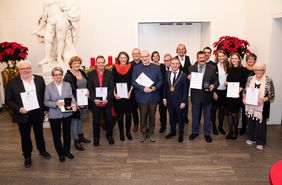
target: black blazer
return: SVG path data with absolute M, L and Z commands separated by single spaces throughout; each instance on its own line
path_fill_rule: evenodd
M 185 62 L 183 67 L 180 63 L 180 68 L 178 68 L 184 72 L 184 73 L 188 74 L 188 70 L 191 65 L 190 58 L 190 57 L 185 55 Z M 178 55 L 177 57 L 176 55 L 175 58 L 179 59 Z
M 29 115 L 29 111 L 25 114 L 20 114 L 19 109 L 24 106 L 23 105 L 21 98 L 20 93 L 25 92 L 25 90 L 22 79 L 19 76 L 12 79 L 8 82 L 5 94 L 5 104 L 11 108 L 13 112 L 12 113 L 12 121 L 18 123 L 25 123 L 28 121 Z M 46 87 L 44 80 L 42 76 L 34 75 L 34 82 L 35 84 L 37 97 L 40 108 L 39 110 L 40 114 L 38 115 L 38 119 L 43 121 L 44 109 L 44 99 L 45 85 Z
M 174 86 L 174 91 L 172 92 L 168 89 L 170 89 L 170 78 L 172 74 L 172 71 L 170 71 L 166 73 L 164 91 L 164 99 L 167 99 L 168 105 L 177 105 L 179 108 L 179 105 L 182 103 L 186 103 L 187 105 L 188 97 L 188 90 L 187 75 L 181 71 L 179 73 L 176 79 L 176 83 Z
M 197 89 L 191 89 L 191 102 L 197 104 L 211 104 L 213 100 L 213 92 L 205 92 L 204 90 Z M 203 82 L 210 82 L 208 83 L 214 85 L 214 90 L 216 90 L 219 85 L 218 77 L 215 66 L 208 64 L 206 64 L 205 72 L 203 78 Z M 189 76 L 192 72 L 198 72 L 198 70 L 197 63 L 196 63 L 190 67 L 188 73 Z M 202 85 L 202 89 L 203 89 L 203 85 L 204 83 Z
M 100 87 L 98 75 L 96 70 L 92 71 L 91 71 L 88 76 L 88 88 L 90 96 L 91 105 L 95 106 L 94 100 L 96 99 L 96 87 Z M 111 105 L 113 100 L 113 99 L 114 82 L 112 72 L 105 70 L 104 73 L 102 85 L 102 87 L 108 87 L 107 97 L 108 103 L 107 105 Z
M 159 92 L 161 100 L 159 101 L 163 101 L 162 100 L 164 96 L 163 97 L 164 91 L 165 80 L 166 74 L 167 72 L 166 67 L 162 62 L 160 65 L 160 69 L 162 76 L 163 81 L 163 85 L 161 87 L 159 91 L 160 93 Z

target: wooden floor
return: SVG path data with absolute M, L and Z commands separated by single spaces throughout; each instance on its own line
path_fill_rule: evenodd
M 56 154 L 51 136 L 50 129 L 44 129 L 45 138 L 47 150 L 51 153 L 52 157 L 48 160 L 40 158 L 35 146 L 32 158 L 33 164 L 31 168 L 27 169 L 23 166 L 23 157 L 21 153 L 19 134 L 17 125 L 11 123 L 10 118 L 7 112 L 0 112 L 0 185 L 7 185 L 13 184 L 18 185 L 90 185 L 96 184 L 101 185 L 135 185 L 139 184 L 160 185 L 247 185 L 264 185 L 269 184 L 268 178 L 269 170 L 273 163 L 282 159 L 282 131 L 281 126 L 268 126 L 268 140 L 264 151 L 258 151 L 252 146 L 245 145 L 246 136 L 242 136 L 234 141 L 227 141 L 222 135 L 216 136 L 212 136 L 213 140 L 212 144 L 207 144 L 204 139 L 202 133 L 198 138 L 193 141 L 189 141 L 188 137 L 191 132 L 191 124 L 185 127 L 185 140 L 181 145 L 177 141 L 177 137 L 169 140 L 165 139 L 165 134 L 158 134 L 159 124 L 158 120 L 156 123 L 156 133 L 157 139 L 156 143 L 151 143 L 147 139 L 144 144 L 139 143 L 139 133 L 133 133 L 134 140 L 122 142 L 119 139 L 117 127 L 115 127 L 114 132 L 115 143 L 112 147 L 107 143 L 103 133 L 102 135 L 100 147 L 94 148 L 92 144 L 84 144 L 86 150 L 82 152 L 77 151 L 72 147 L 72 152 L 75 156 L 75 160 L 68 160 L 64 163 L 60 163 Z M 89 120 L 84 122 L 85 135 L 92 140 L 91 114 Z

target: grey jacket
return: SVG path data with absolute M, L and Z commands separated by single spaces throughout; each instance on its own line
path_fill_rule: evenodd
M 60 108 L 55 105 L 55 103 L 59 100 L 64 100 L 64 98 L 72 98 L 72 103 L 76 104 L 76 102 L 72 93 L 72 91 L 71 87 L 69 83 L 63 81 L 62 84 L 62 93 L 61 97 L 56 86 L 54 82 L 52 82 L 46 86 L 44 97 L 44 102 L 45 106 L 49 107 L 49 111 L 48 115 L 49 119 L 60 119 L 64 117 L 67 117 L 72 116 L 72 112 L 61 112 Z

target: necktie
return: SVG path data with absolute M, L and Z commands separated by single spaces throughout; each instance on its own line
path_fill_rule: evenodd
M 200 65 L 199 68 L 199 72 L 202 73 L 203 71 L 203 65 Z
M 173 86 L 175 84 L 176 80 L 176 74 L 178 73 L 174 72 L 173 71 L 174 76 L 173 77 Z

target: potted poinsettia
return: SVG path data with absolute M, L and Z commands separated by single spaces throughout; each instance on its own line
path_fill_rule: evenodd
M 26 58 L 28 54 L 28 48 L 24 46 L 23 45 L 16 42 L 4 42 L 0 43 L 0 62 L 3 63 L 3 62 L 7 63 L 8 69 L 10 66 L 8 65 L 13 64 L 13 67 L 16 67 L 16 62 L 22 60 L 26 59 Z
M 213 43 L 213 46 L 215 49 L 213 53 L 216 54 L 218 50 L 222 50 L 226 52 L 227 57 L 230 57 L 232 53 L 238 52 L 242 59 L 243 59 L 245 54 L 249 54 L 252 52 L 247 48 L 250 46 L 248 41 L 240 39 L 236 37 L 230 36 L 223 36 L 219 38 L 219 40 Z

